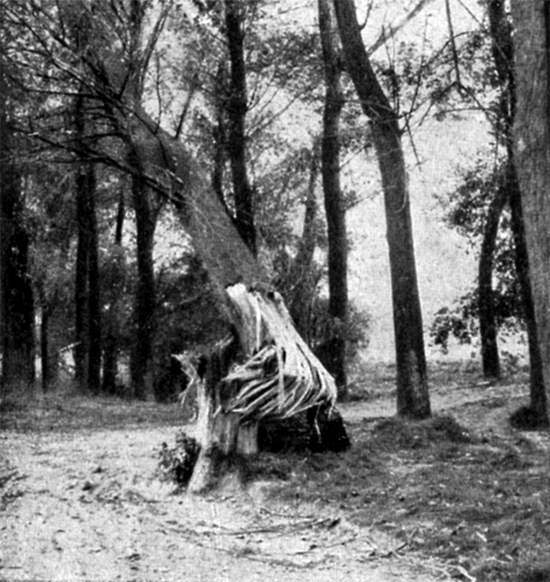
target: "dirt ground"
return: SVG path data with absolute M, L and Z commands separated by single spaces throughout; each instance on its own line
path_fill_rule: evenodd
M 253 463 L 253 478 L 244 489 L 229 480 L 215 496 L 192 497 L 176 492 L 173 485 L 160 480 L 156 471 L 160 445 L 172 442 L 181 422 L 178 407 L 76 397 L 52 397 L 27 406 L 2 410 L 0 424 L 0 580 L 86 581 L 90 580 L 219 582 L 260 580 L 313 582 L 477 580 L 550 581 L 550 439 L 547 432 L 519 433 L 506 422 L 510 411 L 526 401 L 527 389 L 524 376 L 494 385 L 480 382 L 476 374 L 448 373 L 434 381 L 432 400 L 437 422 L 407 423 L 395 419 L 391 369 L 383 371 L 356 386 L 353 401 L 341 407 L 355 445 L 346 454 L 265 456 Z

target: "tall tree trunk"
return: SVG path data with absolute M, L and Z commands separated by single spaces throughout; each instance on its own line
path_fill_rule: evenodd
M 329 294 L 329 314 L 335 325 L 327 346 L 327 352 L 331 356 L 324 362 L 329 371 L 335 378 L 340 398 L 345 398 L 348 393 L 345 357 L 346 351 L 346 343 L 344 331 L 347 320 L 348 302 L 346 212 L 340 181 L 340 143 L 339 128 L 341 112 L 344 104 L 344 99 L 341 83 L 342 66 L 338 43 L 338 36 L 332 4 L 330 0 L 319 0 L 318 4 L 320 32 L 323 54 L 326 89 L 323 120 L 322 161 L 322 173 L 325 210 L 328 234 L 328 272 Z
M 127 140 L 128 150 L 128 162 L 133 171 L 131 189 L 136 220 L 137 242 L 137 259 L 138 277 L 135 300 L 134 315 L 136 334 L 131 359 L 131 371 L 134 394 L 139 399 L 154 400 L 154 369 L 153 350 L 155 329 L 156 291 L 153 254 L 155 230 L 159 207 L 145 180 L 145 171 L 146 161 L 131 140 Z M 129 20 L 130 30 L 128 80 L 128 95 L 131 106 L 135 111 L 140 110 L 143 93 L 143 81 L 150 52 L 145 54 L 142 48 L 142 32 L 148 4 L 142 0 L 130 0 Z M 154 35 L 150 38 L 149 49 L 156 42 L 163 24 L 162 15 L 158 20 Z
M 100 285 L 98 242 L 98 232 L 95 199 L 95 178 L 93 195 L 88 199 L 88 222 L 90 246 L 88 256 L 88 284 L 89 292 L 88 296 L 89 322 L 88 326 L 89 336 L 88 371 L 88 383 L 90 391 L 94 394 L 99 394 L 101 385 L 101 308 Z M 94 170 L 92 167 L 90 171 Z
M 500 367 L 497 337 L 498 328 L 496 322 L 492 281 L 493 277 L 493 260 L 500 218 L 507 200 L 507 193 L 504 177 L 489 207 L 480 254 L 478 273 L 478 302 L 483 375 L 487 378 L 498 378 L 500 374 Z
M 212 176 L 212 187 L 224 205 L 226 205 L 223 187 L 226 161 L 226 151 L 227 145 L 225 112 L 227 106 L 226 101 L 227 97 L 226 78 L 226 72 L 225 61 L 219 64 L 216 76 L 215 101 L 215 116 L 216 118 L 212 133 L 214 145 Z
M 47 393 L 51 387 L 54 377 L 54 368 L 52 361 L 50 343 L 50 322 L 53 309 L 52 304 L 48 300 L 44 286 L 41 282 L 36 282 L 35 287 L 40 305 L 41 317 L 39 332 L 41 370 L 42 382 L 42 389 L 43 393 Z
M 529 2 L 514 0 L 512 4 L 512 12 L 516 29 L 514 37 L 517 109 L 515 123 L 515 159 L 525 223 L 525 230 L 533 290 L 538 340 L 541 351 L 543 374 L 546 391 L 547 410 L 550 406 L 550 331 L 550 199 L 548 195 L 550 188 L 550 7 L 546 0 L 533 0 Z
M 316 196 L 316 185 L 319 173 L 319 146 L 314 142 L 310 155 L 309 166 L 309 177 L 305 197 L 305 209 L 302 233 L 295 258 L 293 260 L 283 283 L 283 288 L 287 289 L 287 301 L 289 310 L 297 330 L 311 345 L 312 301 L 315 295 L 315 288 L 318 283 L 313 261 L 317 242 L 319 225 L 317 220 L 318 208 Z
M 519 279 L 528 338 L 530 369 L 530 403 L 529 408 L 536 422 L 547 422 L 547 412 L 546 395 L 542 370 L 542 359 L 538 342 L 526 239 L 521 198 L 514 158 L 513 143 L 513 129 L 516 105 L 514 65 L 513 60 L 514 47 L 511 23 L 506 14 L 504 0 L 489 0 L 488 9 L 493 57 L 503 95 L 500 108 L 507 154 L 506 185 L 511 213 L 511 223 L 514 241 L 516 273 Z
M 41 301 L 41 312 L 40 335 L 40 352 L 42 375 L 42 389 L 44 394 L 49 391 L 51 384 L 52 376 L 52 372 L 50 364 L 49 343 L 49 325 L 50 315 L 48 307 L 44 301 Z
M 235 203 L 235 214 L 237 227 L 244 241 L 254 254 L 256 253 L 256 233 L 254 221 L 253 192 L 248 177 L 246 155 L 246 130 L 245 123 L 248 110 L 246 76 L 244 49 L 244 10 L 246 3 L 242 0 L 225 0 L 225 21 L 230 61 L 230 91 L 227 101 L 228 131 L 227 145 L 232 174 Z
M 528 256 L 522 205 L 520 192 L 516 174 L 515 165 L 511 164 L 509 171 L 511 175 L 508 180 L 511 187 L 509 198 L 511 213 L 511 218 L 515 249 L 515 262 L 516 270 L 520 283 L 524 313 L 527 330 L 530 367 L 530 398 L 529 409 L 531 413 L 531 424 L 540 425 L 548 424 L 547 401 L 543 372 L 543 364 L 540 346 L 538 340 L 536 318 Z
M 103 345 L 103 357 L 102 392 L 109 394 L 116 394 L 116 389 L 118 342 L 119 331 L 118 320 L 119 303 L 122 290 L 121 280 L 124 276 L 125 265 L 123 261 L 122 244 L 122 237 L 125 213 L 124 188 L 120 188 L 114 239 L 115 252 L 115 263 L 112 267 L 109 278 L 110 288 L 106 299 L 107 307 L 103 323 L 104 336 Z
M 131 371 L 134 394 L 138 399 L 154 400 L 154 380 L 153 357 L 154 328 L 156 305 L 156 290 L 153 255 L 154 239 L 157 213 L 153 205 L 152 194 L 143 181 L 143 165 L 138 153 L 133 152 L 131 166 L 138 169 L 138 174 L 132 178 L 132 194 L 136 220 L 137 242 L 137 257 L 138 277 L 136 291 L 134 314 L 136 333 L 131 359 Z
M 96 177 L 94 164 L 87 160 L 85 154 L 81 153 L 78 164 L 76 182 L 76 207 L 78 236 L 75 283 L 75 331 L 76 335 L 75 358 L 75 378 L 81 392 L 90 391 L 95 394 L 99 392 L 100 386 L 101 339 L 100 316 L 98 246 L 95 204 Z M 75 127 L 81 152 L 85 152 L 85 139 L 86 115 L 84 98 L 80 95 L 76 97 L 75 112 Z
M 87 223 L 87 199 L 91 192 L 92 185 L 90 174 L 92 170 L 89 163 L 83 162 L 77 170 L 78 174 L 75 182 L 76 192 L 77 239 L 77 249 L 75 271 L 75 346 L 74 350 L 75 368 L 75 380 L 81 392 L 87 391 L 88 383 L 88 356 L 89 352 L 88 313 L 88 256 L 90 244 Z
M 34 346 L 34 305 L 31 281 L 29 274 L 29 239 L 24 220 L 24 205 L 21 174 L 15 160 L 16 152 L 6 110 L 6 85 L 2 77 L 0 101 L 0 158 L 2 162 L 2 177 L 0 181 L 0 270 L 1 304 L 0 315 L 1 321 L 2 374 L 1 378 L 0 397 L 32 393 L 35 377 Z
M 397 410 L 400 415 L 422 418 L 431 415 L 429 397 L 421 311 L 417 280 L 407 177 L 397 117 L 375 76 L 362 40 L 353 0 L 334 0 L 346 68 L 354 84 L 364 112 L 371 120 L 372 135 L 378 159 L 384 194 L 390 262 L 397 371 Z

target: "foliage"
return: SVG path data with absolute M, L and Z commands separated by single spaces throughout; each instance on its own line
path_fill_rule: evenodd
M 504 162 L 491 156 L 480 154 L 472 167 L 462 171 L 462 181 L 456 190 L 440 201 L 445 207 L 445 220 L 450 227 L 456 230 L 466 238 L 472 252 L 478 254 L 483 236 L 486 219 L 491 202 L 504 179 Z M 493 262 L 493 301 L 497 325 L 519 330 L 522 326 L 523 310 L 520 286 L 516 270 L 514 241 L 511 229 L 509 208 L 505 207 L 500 222 Z M 476 288 L 456 300 L 454 305 L 442 307 L 436 314 L 432 323 L 430 333 L 435 344 L 446 350 L 449 337 L 454 336 L 461 343 L 470 343 L 478 332 L 478 290 Z
M 162 443 L 159 453 L 159 458 L 157 470 L 161 479 L 173 482 L 180 486 L 186 486 L 191 478 L 200 450 L 200 446 L 196 440 L 182 431 L 179 431 L 175 438 L 175 446 L 171 448 L 165 443 Z
M 174 401 L 181 391 L 180 375 L 172 366 L 171 355 L 194 349 L 200 351 L 200 346 L 206 346 L 215 342 L 225 336 L 228 331 L 227 322 L 220 310 L 218 302 L 204 266 L 194 253 L 188 253 L 163 266 L 157 274 L 158 304 L 157 311 L 157 332 L 155 340 L 155 368 L 156 372 L 155 395 L 159 401 Z
M 430 335 L 432 343 L 441 347 L 444 354 L 448 353 L 449 341 L 451 337 L 456 338 L 460 344 L 470 344 L 479 331 L 476 314 L 477 302 L 473 299 L 474 291 L 457 300 L 453 306 L 449 307 L 442 307 L 435 315 L 430 328 Z
M 346 360 L 350 364 L 358 354 L 367 347 L 369 342 L 370 314 L 359 309 L 353 302 L 349 303 L 347 320 L 343 322 L 328 315 L 328 298 L 319 295 L 313 300 L 309 331 L 309 340 L 315 352 L 322 352 L 323 347 L 334 337 L 344 338 L 346 342 Z

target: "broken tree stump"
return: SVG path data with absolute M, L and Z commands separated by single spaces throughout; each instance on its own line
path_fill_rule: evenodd
M 234 461 L 258 451 L 258 425 L 265 420 L 277 422 L 304 414 L 313 434 L 319 434 L 319 419 L 324 415 L 323 427 L 334 426 L 338 422 L 334 414 L 329 422 L 336 395 L 336 387 L 332 378 L 296 331 L 279 294 L 271 290 L 248 289 L 241 282 L 227 289 L 235 324 L 235 334 L 219 346 L 209 357 L 208 372 L 199 391 L 199 420 L 198 439 L 201 450 L 189 487 L 190 492 L 203 492 L 215 486 L 222 470 L 236 466 Z M 349 444 L 343 423 L 340 422 L 341 433 L 337 440 L 341 448 L 345 440 Z M 327 445 L 328 441 L 318 437 L 317 447 Z

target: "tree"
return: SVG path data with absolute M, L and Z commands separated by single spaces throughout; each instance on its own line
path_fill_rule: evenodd
M 122 238 L 125 215 L 124 183 L 119 189 L 113 246 L 107 258 L 107 263 L 104 267 L 103 281 L 107 284 L 108 288 L 104 291 L 105 305 L 105 314 L 102 320 L 103 324 L 102 389 L 103 393 L 116 394 L 116 382 L 120 327 L 120 312 L 123 308 L 121 297 L 124 286 L 126 266 Z
M 347 237 L 345 216 L 346 212 L 340 181 L 340 115 L 345 102 L 341 83 L 342 65 L 334 11 L 330 0 L 319 0 L 318 4 L 320 35 L 323 55 L 326 90 L 323 118 L 322 161 L 322 173 L 324 197 L 328 236 L 328 273 L 329 295 L 329 315 L 334 323 L 333 331 L 323 348 L 327 356 L 325 360 L 328 369 L 335 378 L 341 399 L 347 395 L 347 382 L 345 362 L 346 344 L 344 333 L 348 312 L 347 255 Z
M 208 270 L 228 332 L 208 354 L 210 362 L 201 396 L 200 432 L 201 452 L 191 486 L 192 490 L 202 490 L 211 485 L 221 467 L 237 452 L 247 453 L 255 449 L 257 424 L 263 417 L 280 418 L 294 415 L 323 403 L 332 404 L 337 396 L 333 380 L 295 330 L 281 297 L 270 285 L 269 276 L 242 239 L 235 224 L 191 150 L 162 128 L 145 109 L 136 88 L 135 72 L 143 77 L 147 68 L 132 68 L 137 62 L 129 60 L 129 67 L 125 67 L 127 43 L 113 41 L 120 29 L 111 26 L 118 18 L 110 19 L 113 5 L 82 2 L 62 3 L 63 12 L 53 11 L 55 18 L 62 18 L 52 36 L 52 28 L 39 29 L 44 36 L 51 68 L 62 73 L 67 94 L 74 96 L 75 87 L 85 82 L 93 109 L 97 132 L 82 153 L 91 161 L 100 161 L 139 180 L 139 186 L 160 199 L 172 202 Z M 70 51 L 61 31 L 72 18 L 86 19 L 90 32 L 88 45 L 85 52 Z M 34 135 L 65 151 L 75 151 L 75 142 L 66 136 L 36 131 Z M 146 50 L 140 63 L 148 63 Z M 141 3 L 133 5 L 139 12 Z
M 84 154 L 77 154 L 78 158 L 75 183 L 76 212 L 78 237 L 75 274 L 75 312 L 76 316 L 75 335 L 75 378 L 82 392 L 91 391 L 94 395 L 100 392 L 101 336 L 101 308 L 99 278 L 98 239 L 95 199 L 96 195 L 96 169 L 94 163 L 89 161 Z M 80 151 L 85 151 L 85 146 L 82 142 L 86 139 L 86 110 L 84 97 L 80 93 L 76 98 L 74 113 L 74 124 Z
M 334 4 L 337 18 L 346 69 L 353 82 L 364 112 L 370 118 L 372 137 L 378 159 L 384 194 L 390 261 L 397 372 L 397 408 L 400 415 L 422 418 L 430 415 L 430 408 L 421 309 L 417 281 L 406 170 L 397 115 L 392 108 L 375 75 L 362 40 L 353 0 L 335 0 Z
M 244 46 L 244 16 L 246 4 L 243 0 L 225 0 L 225 30 L 227 39 L 230 65 L 230 81 L 226 107 L 228 120 L 227 143 L 227 149 L 231 167 L 235 208 L 235 220 L 242 237 L 253 253 L 257 253 L 256 236 L 256 231 L 254 223 L 253 192 L 248 176 L 247 165 L 247 155 L 246 116 L 248 109 L 248 103 Z
M 19 161 L 24 153 L 21 141 L 14 132 L 17 97 L 15 91 L 17 84 L 13 82 L 16 71 L 11 71 L 4 59 L 6 46 L 0 46 L 0 163 L 2 170 L 0 185 L 0 332 L 2 359 L 2 371 L 0 397 L 32 391 L 35 378 L 34 349 L 34 302 L 32 286 L 29 270 L 29 237 L 26 226 L 23 181 L 23 170 Z
M 493 57 L 499 83 L 503 91 L 499 110 L 504 144 L 506 151 L 505 187 L 508 193 L 508 200 L 511 213 L 511 224 L 514 238 L 516 271 L 520 284 L 525 322 L 527 327 L 530 367 L 530 402 L 529 409 L 535 424 L 548 422 L 546 396 L 542 366 L 541 352 L 537 337 L 537 330 L 530 273 L 522 205 L 513 147 L 513 129 L 516 110 L 516 86 L 513 62 L 514 52 L 514 43 L 512 33 L 512 25 L 506 15 L 503 0 L 490 0 L 488 8 Z
M 530 2 L 515 0 L 512 4 L 512 12 L 516 29 L 514 37 L 515 49 L 515 80 L 517 101 L 515 123 L 514 150 L 523 212 L 533 292 L 538 341 L 541 352 L 543 373 L 546 390 L 546 406 L 550 408 L 550 398 L 548 392 L 550 384 L 550 200 L 547 195 L 550 190 L 550 115 L 548 98 L 550 85 L 550 7 L 544 0 L 534 0 Z
M 31 275 L 38 304 L 40 308 L 40 349 L 42 388 L 44 394 L 54 388 L 59 377 L 60 367 L 60 352 L 66 345 L 74 343 L 75 318 L 74 299 L 74 258 L 72 251 L 76 228 L 74 196 L 75 186 L 74 172 L 66 172 L 66 168 L 36 158 L 25 179 L 28 220 L 32 226 L 31 247 Z
M 498 378 L 500 374 L 500 366 L 497 339 L 497 327 L 494 300 L 493 285 L 493 262 L 500 219 L 507 200 L 507 192 L 506 185 L 501 179 L 493 198 L 488 208 L 481 247 L 478 268 L 478 306 L 480 333 L 482 365 L 484 376 L 490 378 Z
M 476 101 L 483 106 L 495 138 L 495 149 L 464 174 L 463 182 L 449 200 L 447 215 L 450 225 L 466 236 L 474 247 L 480 246 L 477 290 L 463 297 L 463 313 L 479 319 L 483 372 L 486 377 L 498 377 L 500 372 L 497 333 L 504 322 L 511 325 L 515 321 L 525 324 L 529 348 L 531 400 L 528 411 L 520 411 L 522 415 L 529 414 L 529 424 L 546 423 L 545 393 L 536 328 L 520 195 L 513 148 L 513 129 L 516 100 L 515 90 L 513 24 L 502 0 L 492 0 L 487 3 L 489 30 L 479 32 L 478 48 L 460 55 L 460 65 L 469 71 L 477 59 L 481 83 L 471 89 L 477 93 Z M 441 314 L 434 330 L 441 340 L 454 319 L 456 332 L 461 335 L 460 315 L 454 310 L 446 318 Z

